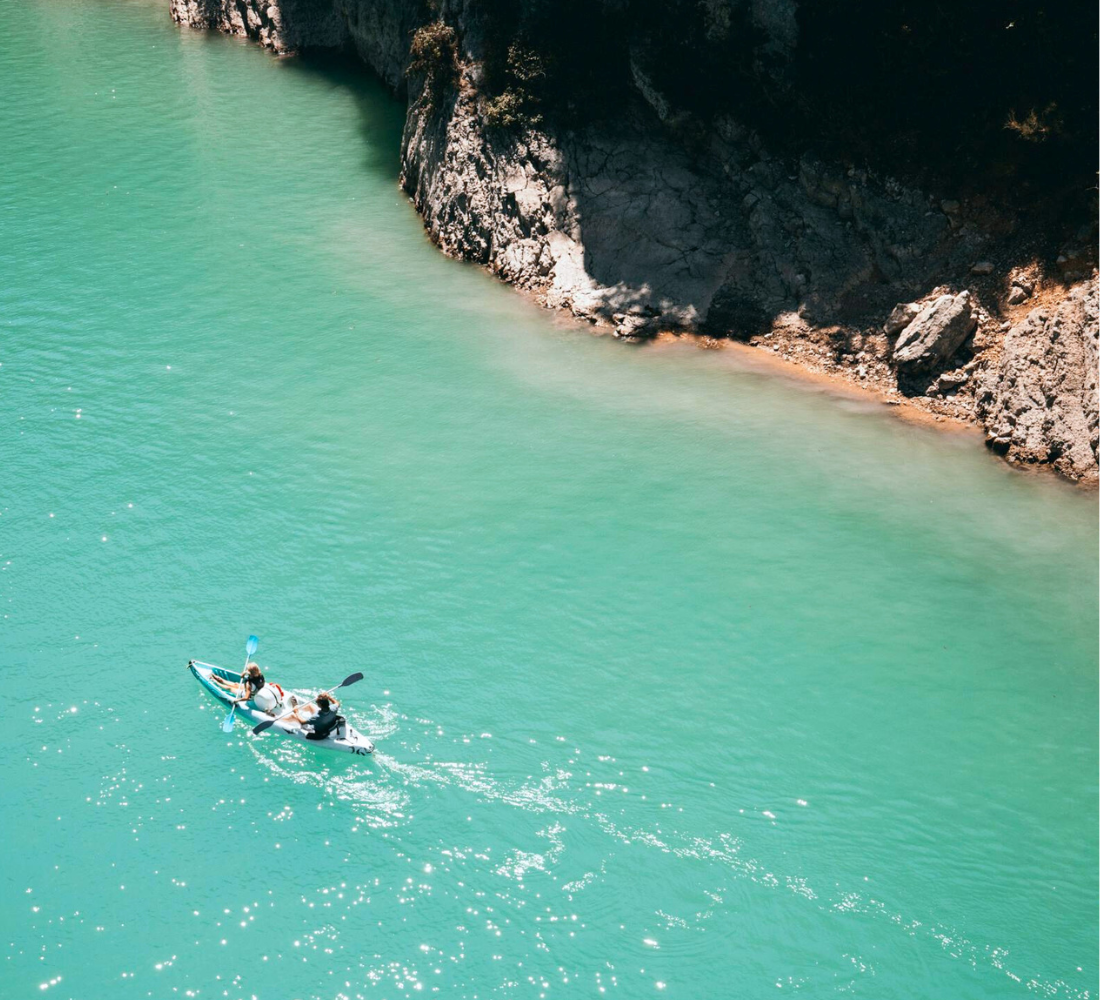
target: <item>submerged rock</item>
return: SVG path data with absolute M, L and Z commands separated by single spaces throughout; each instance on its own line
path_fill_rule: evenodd
M 974 330 L 977 324 L 973 311 L 969 292 L 964 291 L 956 295 L 942 295 L 926 305 L 903 330 L 894 348 L 893 359 L 900 372 L 910 375 L 930 371 L 940 366 L 950 358 Z

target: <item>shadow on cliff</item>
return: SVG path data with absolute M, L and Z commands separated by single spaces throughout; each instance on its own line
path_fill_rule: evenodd
M 702 139 L 676 134 L 638 108 L 610 128 L 565 134 L 561 141 L 586 271 L 602 288 L 601 297 L 606 314 L 638 317 L 653 326 L 696 328 L 712 336 L 746 340 L 767 331 L 782 315 L 796 312 L 810 325 L 881 323 L 896 302 L 919 296 L 946 278 L 963 279 L 977 247 L 951 239 L 950 221 L 923 193 L 888 189 L 861 173 L 827 168 L 808 157 L 792 161 L 771 157 L 743 137 Z
M 1078 250 L 1061 252 L 1067 237 L 1065 224 L 1050 230 L 1049 217 L 996 209 L 981 198 L 963 205 L 858 168 L 826 164 L 808 152 L 799 157 L 771 156 L 742 129 L 719 135 L 665 127 L 649 109 L 636 107 L 612 126 L 563 134 L 561 141 L 587 274 L 602 286 L 602 303 L 608 317 L 637 336 L 683 325 L 713 337 L 747 340 L 766 334 L 776 321 L 793 314 L 820 332 L 823 347 L 837 360 L 860 352 L 855 342 L 881 333 L 883 321 L 897 303 L 921 300 L 937 289 L 973 290 L 995 323 L 1005 320 L 1004 305 L 1021 273 L 1031 274 L 1027 295 L 1017 295 L 1015 305 L 1027 300 L 1034 285 L 1080 280 L 1095 266 L 1095 222 L 1084 225 L 1074 236 Z M 968 362 L 972 354 L 963 351 L 956 364 Z

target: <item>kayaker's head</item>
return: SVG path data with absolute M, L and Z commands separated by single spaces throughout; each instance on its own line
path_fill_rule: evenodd
M 262 673 L 258 664 L 254 662 L 249 662 L 245 671 L 245 675 L 249 677 L 256 677 L 261 676 Z
M 331 698 L 326 694 L 320 694 L 315 700 L 319 708 L 323 711 L 329 709 L 331 706 Z

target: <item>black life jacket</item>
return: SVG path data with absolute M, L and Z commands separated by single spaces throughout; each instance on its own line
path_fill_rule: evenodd
M 243 678 L 244 683 L 248 686 L 250 697 L 254 697 L 265 685 L 266 681 L 262 673 L 254 676 L 246 674 Z
M 344 721 L 342 716 L 339 715 L 330 707 L 321 711 L 309 720 L 312 732 L 307 734 L 307 738 L 315 740 L 325 739 L 338 724 Z

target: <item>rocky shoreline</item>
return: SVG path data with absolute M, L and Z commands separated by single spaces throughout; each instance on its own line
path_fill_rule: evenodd
M 692 333 L 706 347 L 734 339 L 937 416 L 978 424 L 990 448 L 1013 464 L 1048 467 L 1072 481 L 1095 484 L 1098 479 L 1096 226 L 1088 217 L 1062 240 L 1056 260 L 1038 258 L 1026 227 L 981 199 L 941 198 L 865 169 L 772 152 L 757 132 L 724 115 L 705 128 L 654 83 L 643 56 L 630 56 L 631 89 L 614 119 L 554 125 L 538 114 L 513 122 L 501 100 L 487 98 L 488 28 L 474 5 L 448 2 L 427 6 L 410 0 L 170 0 L 172 15 L 179 23 L 247 36 L 281 54 L 315 48 L 352 50 L 386 83 L 408 97 L 400 181 L 443 252 L 477 262 L 551 306 L 600 324 L 629 341 Z M 761 7 L 763 46 L 789 44 L 791 0 Z

